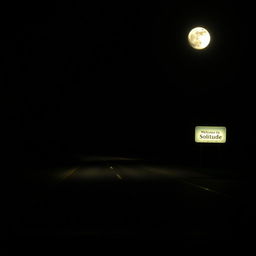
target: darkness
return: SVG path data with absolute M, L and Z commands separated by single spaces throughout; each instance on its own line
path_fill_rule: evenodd
M 123 238 L 125 246 L 117 253 L 134 247 L 133 241 L 147 241 L 146 248 L 150 251 L 151 241 L 164 240 L 171 253 L 177 241 L 198 247 L 205 243 L 207 255 L 219 242 L 234 248 L 240 242 L 241 248 L 250 243 L 254 245 L 250 231 L 254 231 L 255 213 L 253 209 L 254 194 L 255 136 L 255 90 L 253 25 L 254 9 L 245 1 L 196 1 L 189 4 L 184 1 L 171 1 L 164 5 L 160 3 L 90 3 L 93 1 L 53 1 L 49 4 L 44 1 L 6 3 L 1 5 L 0 56 L 3 111 L 6 118 L 1 124 L 7 131 L 2 134 L 3 140 L 7 140 L 7 147 L 2 146 L 8 154 L 8 168 L 2 171 L 10 175 L 7 181 L 2 178 L 2 184 L 8 184 L 4 197 L 8 203 L 8 222 L 10 233 L 10 248 L 18 251 L 30 249 L 33 256 L 44 251 L 58 255 L 66 251 L 65 246 L 70 245 L 70 255 L 75 255 L 73 243 L 80 243 L 82 250 L 86 252 L 92 241 L 97 242 L 93 249 L 104 248 L 102 240 L 115 247 Z M 227 130 L 227 140 L 225 144 L 195 143 L 195 126 L 225 126 Z M 189 46 L 187 39 L 189 31 L 196 26 L 204 26 L 211 33 L 211 44 L 204 50 L 198 51 Z M 50 250 L 51 243 L 55 244 L 56 253 Z
M 222 147 L 229 165 L 231 159 L 237 159 L 234 165 L 247 163 L 251 160 L 255 137 L 253 130 L 254 115 L 253 86 L 253 77 L 250 60 L 252 51 L 249 38 L 250 7 L 229 1 L 224 3 L 214 2 L 207 4 L 200 3 L 188 5 L 181 1 L 172 1 L 168 5 L 152 4 L 143 5 L 109 4 L 93 4 L 71 1 L 67 4 L 60 1 L 52 1 L 51 5 L 43 3 L 23 3 L 4 9 L 1 38 L 2 80 L 3 88 L 7 88 L 7 102 L 5 106 L 11 133 L 11 150 L 26 161 L 48 159 L 70 159 L 77 154 L 118 154 L 155 157 L 161 157 L 184 164 L 192 164 L 197 156 L 199 147 L 194 142 L 194 126 L 199 125 L 218 125 L 227 127 L 228 142 Z M 200 25 L 205 26 L 211 34 L 212 40 L 208 48 L 200 52 L 194 50 L 187 44 L 187 35 L 191 28 Z

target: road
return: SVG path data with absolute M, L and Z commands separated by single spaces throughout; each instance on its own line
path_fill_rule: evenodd
M 211 243 L 234 244 L 238 241 L 250 241 L 250 203 L 245 191 L 248 186 L 248 181 L 215 178 L 195 170 L 159 165 L 133 159 L 105 158 L 107 159 L 80 162 L 77 166 L 66 166 L 38 170 L 24 175 L 23 179 L 16 180 L 10 211 L 10 225 L 11 241 L 22 241 L 29 239 L 34 241 L 47 241 L 77 239 L 86 243 L 102 241 L 166 241 L 173 243 L 207 245 Z

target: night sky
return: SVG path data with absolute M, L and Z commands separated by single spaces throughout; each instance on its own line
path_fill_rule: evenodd
M 15 140 L 12 145 L 13 150 L 42 155 L 70 155 L 78 153 L 117 154 L 121 153 L 140 154 L 161 154 L 179 156 L 183 153 L 188 156 L 194 154 L 194 125 L 215 125 L 226 126 L 228 139 L 226 147 L 233 152 L 243 152 L 244 157 L 251 153 L 255 140 L 253 122 L 255 121 L 252 65 L 250 61 L 252 44 L 249 35 L 249 25 L 251 17 L 247 12 L 250 8 L 230 1 L 224 4 L 213 1 L 209 3 L 188 5 L 181 1 L 170 1 L 169 5 L 153 4 L 89 4 L 85 1 L 64 3 L 60 1 L 51 1 L 51 5 L 42 3 L 21 3 L 17 6 L 8 6 L 2 17 L 1 56 L 3 65 L 1 82 L 7 90 L 7 99 L 6 110 L 12 136 Z M 187 43 L 187 34 L 194 26 L 203 26 L 211 32 L 212 41 L 208 48 L 200 52 L 192 49 Z

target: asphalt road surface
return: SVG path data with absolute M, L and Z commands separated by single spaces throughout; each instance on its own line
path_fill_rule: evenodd
M 65 166 L 40 169 L 35 166 L 34 171 L 28 171 L 23 177 L 15 181 L 9 211 L 9 228 L 11 248 L 13 244 L 18 244 L 23 248 L 30 248 L 32 244 L 41 244 L 36 248 L 46 249 L 48 245 L 62 243 L 61 248 L 76 240 L 84 245 L 108 243 L 135 242 L 141 241 L 149 243 L 162 241 L 169 245 L 180 243 L 184 245 L 215 245 L 222 244 L 234 246 L 238 243 L 249 244 L 254 239 L 251 235 L 253 213 L 252 198 L 248 196 L 249 181 L 225 178 L 219 178 L 195 169 L 187 169 L 149 163 L 141 160 L 120 158 L 96 158 L 79 162 L 78 166 Z

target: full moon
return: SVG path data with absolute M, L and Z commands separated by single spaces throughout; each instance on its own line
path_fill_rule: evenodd
M 208 31 L 205 28 L 201 27 L 196 27 L 191 30 L 188 35 L 188 39 L 189 43 L 194 49 L 201 50 L 205 48 L 209 45 L 210 41 L 210 35 Z

